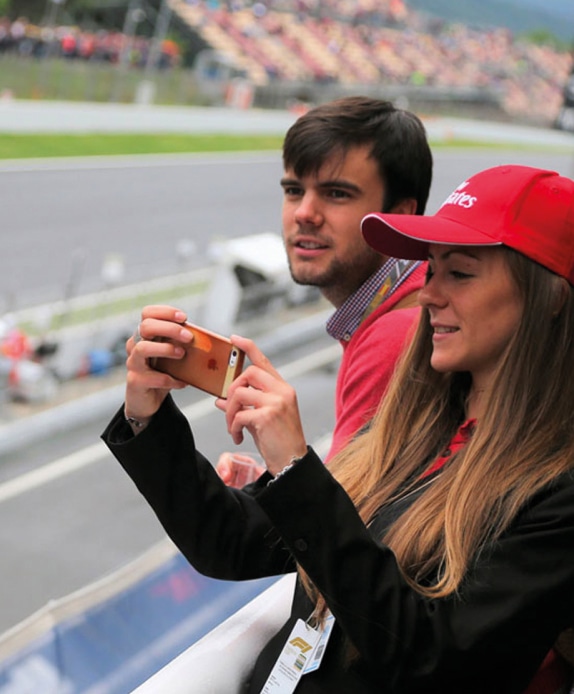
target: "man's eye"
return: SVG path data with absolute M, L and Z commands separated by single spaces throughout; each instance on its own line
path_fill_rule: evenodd
M 334 189 L 333 189 L 328 192 L 329 197 L 337 199 L 342 199 L 350 197 L 348 192 L 344 190 Z
M 294 186 L 284 187 L 283 190 L 285 195 L 290 197 L 303 195 L 302 194 L 302 189 Z
M 450 273 L 454 278 L 459 279 L 465 279 L 470 277 L 473 276 L 469 274 L 464 272 L 454 270 Z

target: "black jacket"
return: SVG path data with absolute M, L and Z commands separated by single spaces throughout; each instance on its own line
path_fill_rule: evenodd
M 478 557 L 457 596 L 429 601 L 410 588 L 403 579 L 391 550 L 377 541 L 396 508 L 383 511 L 368 530 L 347 495 L 312 450 L 294 468 L 268 487 L 268 473 L 244 490 L 227 488 L 209 463 L 196 449 L 188 421 L 168 397 L 148 427 L 135 438 L 119 411 L 101 436 L 149 503 L 170 537 L 198 572 L 220 579 L 242 580 L 293 572 L 297 560 L 324 596 L 337 621 L 320 669 L 301 678 L 296 694 L 428 693 L 455 694 L 522 694 L 561 630 L 571 625 L 574 612 L 574 474 L 563 475 L 528 503 L 507 533 Z M 298 583 L 294 595 L 291 619 L 261 653 L 246 692 L 259 693 L 297 617 L 308 618 L 313 606 Z M 361 656 L 348 667 L 345 663 L 344 637 L 352 642 Z

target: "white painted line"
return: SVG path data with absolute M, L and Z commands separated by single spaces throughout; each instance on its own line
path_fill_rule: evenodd
M 107 450 L 102 441 L 91 446 L 87 447 L 58 460 L 6 482 L 0 486 L 0 502 L 7 500 L 80 469 L 99 460 L 105 456 Z
M 243 165 L 247 162 L 251 164 L 259 164 L 280 163 L 280 152 L 271 150 L 269 153 L 256 151 L 220 152 L 147 154 L 129 155 L 114 155 L 82 157 L 59 157 L 39 159 L 26 159 L 4 160 L 0 161 L 0 173 L 17 173 L 94 170 L 170 167 L 208 166 L 215 165 Z
M 103 459 L 110 454 L 104 442 L 99 442 L 6 482 L 0 485 L 0 503 L 30 491 L 50 482 L 65 476 Z M 341 349 L 337 343 L 324 349 L 285 365 L 280 370 L 283 377 L 291 379 L 314 369 L 323 367 L 340 357 Z M 215 411 L 214 398 L 208 397 L 181 410 L 191 423 Z M 323 436 L 317 443 L 317 450 L 320 454 L 327 447 Z

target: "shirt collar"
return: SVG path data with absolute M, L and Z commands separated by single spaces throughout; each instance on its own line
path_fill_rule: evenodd
M 393 294 L 396 290 L 405 280 L 421 263 L 390 258 L 362 284 L 333 314 L 329 319 L 326 326 L 327 333 L 336 340 L 348 342 L 361 323 L 372 302 L 377 301 L 377 295 L 385 284 L 390 278 L 390 285 L 381 298 L 381 302 Z
M 423 477 L 426 477 L 431 474 L 442 468 L 445 463 L 464 446 L 469 442 L 476 428 L 476 418 L 469 418 L 460 426 L 447 447 L 436 459 L 428 469 L 424 472 Z

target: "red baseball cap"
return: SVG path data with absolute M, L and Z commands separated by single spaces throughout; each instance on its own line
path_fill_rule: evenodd
M 363 218 L 361 226 L 364 238 L 371 247 L 385 255 L 406 259 L 427 259 L 429 244 L 488 246 L 505 245 L 516 250 L 574 284 L 574 181 L 553 171 L 518 165 L 502 165 L 482 171 L 460 184 L 448 197 L 437 212 L 431 216 L 372 213 Z

